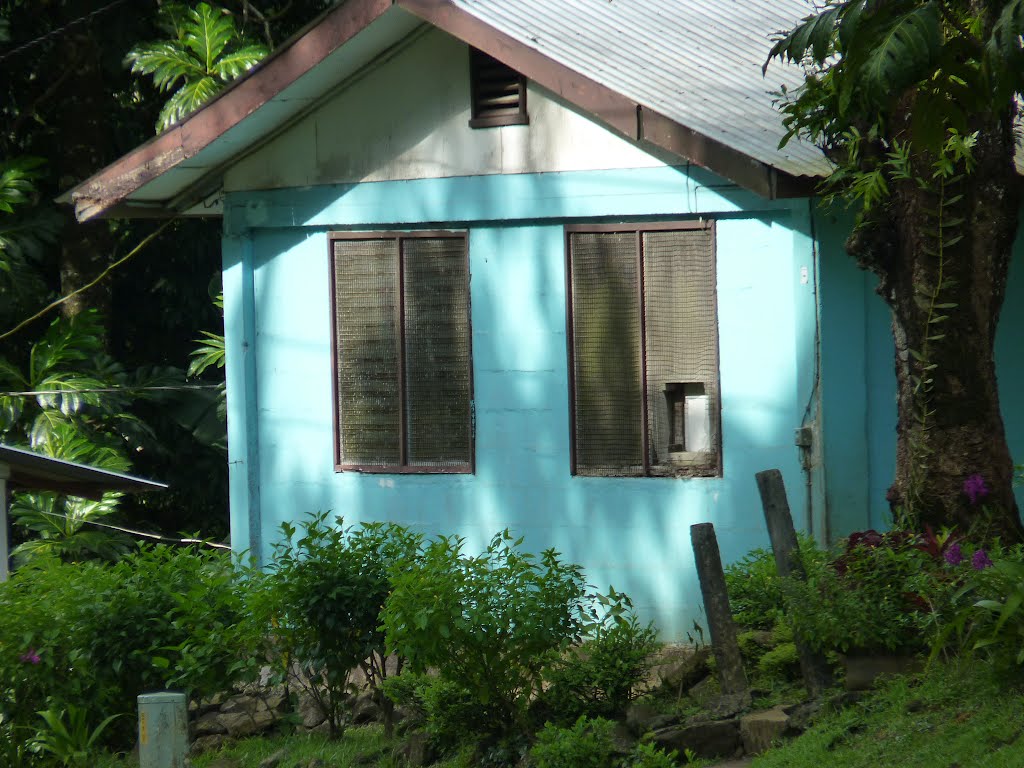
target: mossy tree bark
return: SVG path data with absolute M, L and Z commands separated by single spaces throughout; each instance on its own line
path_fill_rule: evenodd
M 950 525 L 985 538 L 999 535 L 1004 542 L 1021 541 L 1024 535 L 1012 490 L 1013 468 L 1001 414 L 995 364 L 994 345 L 1018 223 L 1021 200 L 1021 179 L 1015 168 L 1012 112 L 1009 108 L 1002 114 L 976 117 L 977 142 L 973 149 L 974 169 L 946 180 L 933 178 L 936 156 L 923 151 L 913 157 L 914 177 L 932 180 L 924 186 L 915 179 L 894 182 L 888 203 L 851 236 L 846 247 L 859 263 L 880 276 L 878 291 L 891 309 L 898 399 L 896 476 L 888 496 L 896 520 L 939 528 Z M 988 495 L 972 499 L 964 492 L 964 481 L 974 474 L 984 479 Z M 903 112 L 909 122 L 911 104 Z

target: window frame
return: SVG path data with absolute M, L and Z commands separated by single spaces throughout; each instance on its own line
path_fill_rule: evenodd
M 475 474 L 475 403 L 471 282 L 469 252 L 469 234 L 467 230 L 403 230 L 327 231 L 329 273 L 331 346 L 334 469 L 336 473 L 353 472 L 375 474 Z M 403 241 L 413 239 L 461 239 L 466 281 L 469 409 L 468 417 L 469 455 L 467 463 L 448 466 L 409 465 L 407 439 L 408 421 L 405 378 L 405 344 L 406 310 L 404 284 L 404 257 Z M 396 284 L 398 289 L 395 321 L 399 331 L 398 354 L 398 387 L 400 395 L 399 442 L 400 463 L 393 465 L 370 465 L 344 462 L 341 419 L 341 395 L 338 378 L 339 357 L 335 252 L 334 242 L 345 241 L 397 241 L 398 247 Z
M 568 361 L 570 472 L 573 477 L 627 479 L 632 478 L 721 478 L 723 474 L 723 441 L 721 411 L 721 366 L 719 312 L 717 288 L 717 222 L 712 219 L 694 219 L 656 222 L 634 221 L 565 224 L 564 229 L 566 312 L 566 334 Z M 649 231 L 707 230 L 710 236 L 710 268 L 716 276 L 710 298 L 715 314 L 715 334 L 716 372 L 715 383 L 718 395 L 710 416 L 716 441 L 712 454 L 715 458 L 714 466 L 664 465 L 652 465 L 650 459 L 650 441 L 647 363 L 646 313 L 643 235 Z M 638 344 L 641 381 L 641 431 L 643 470 L 641 474 L 580 474 L 577 462 L 576 368 L 573 311 L 572 234 L 635 234 L 638 281 L 637 285 L 640 319 Z

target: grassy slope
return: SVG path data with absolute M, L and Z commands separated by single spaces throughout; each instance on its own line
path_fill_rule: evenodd
M 1010 690 L 987 665 L 965 661 L 956 666 L 936 667 L 921 679 L 904 678 L 893 680 L 865 701 L 827 718 L 796 740 L 755 760 L 754 768 L 885 768 L 1021 768 L 1024 764 L 1024 696 L 1020 689 Z

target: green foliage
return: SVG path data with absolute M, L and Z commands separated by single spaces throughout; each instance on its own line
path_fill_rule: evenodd
M 538 768 L 564 768 L 569 765 L 578 768 L 613 768 L 616 764 L 614 736 L 615 722 L 601 718 L 590 719 L 582 715 L 571 727 L 565 728 L 549 725 L 538 733 L 536 743 L 530 751 L 531 763 Z
M 137 46 L 128 53 L 124 62 L 131 65 L 131 73 L 151 76 L 157 88 L 163 93 L 172 93 L 160 113 L 157 128 L 158 132 L 168 128 L 208 101 L 228 83 L 255 66 L 269 51 L 262 44 L 247 44 L 235 25 L 233 18 L 221 9 L 201 2 L 192 9 L 177 2 L 161 5 L 166 31 L 172 35 L 171 39 Z
M 38 731 L 30 746 L 34 752 L 51 754 L 60 764 L 69 768 L 88 768 L 94 764 L 95 751 L 105 730 L 120 715 L 110 715 L 94 727 L 90 724 L 88 710 L 69 704 L 66 710 L 49 709 L 38 713 L 46 726 Z
M 791 677 L 798 671 L 799 661 L 796 645 L 792 642 L 786 642 L 778 645 L 764 653 L 758 661 L 757 666 L 759 671 L 769 676 L 785 678 Z
M 640 694 L 639 685 L 650 671 L 653 655 L 659 646 L 653 624 L 641 625 L 631 609 L 628 597 L 612 591 L 612 595 L 627 608 L 627 613 L 605 618 L 596 628 L 587 642 L 554 659 L 544 672 L 546 685 L 538 700 L 538 706 L 545 716 L 560 724 L 572 723 L 583 715 L 612 718 L 622 717 L 629 703 Z
M 481 721 L 502 715 L 494 706 L 483 705 L 464 687 L 436 675 L 408 672 L 389 678 L 385 681 L 383 688 L 389 700 L 414 712 L 434 745 L 443 752 L 451 752 L 460 746 L 473 746 L 481 730 Z
M 920 650 L 926 641 L 921 632 L 928 615 L 919 609 L 914 600 L 915 592 L 907 588 L 927 565 L 927 556 L 915 547 L 897 545 L 893 546 L 853 545 L 840 561 L 840 568 L 826 567 L 808 573 L 807 581 L 786 580 L 783 586 L 787 614 L 797 636 L 813 648 L 823 651 Z
M 262 605 L 272 627 L 273 646 L 296 682 L 312 693 L 334 732 L 344 729 L 350 671 L 362 667 L 371 686 L 378 687 L 386 675 L 384 635 L 381 630 L 381 609 L 392 588 L 389 572 L 401 572 L 415 557 L 420 538 L 399 525 L 371 524 L 345 528 L 340 517 L 332 524 L 330 512 L 321 512 L 304 521 L 299 530 L 287 523 L 283 524 L 284 540 L 275 544 L 273 558 L 263 583 Z
M 772 629 L 778 623 L 783 611 L 783 591 L 772 551 L 768 549 L 758 548 L 751 551 L 738 561 L 727 566 L 724 570 L 731 611 L 737 624 L 744 627 L 766 630 Z M 801 561 L 808 572 L 816 572 L 821 569 L 828 558 L 828 553 L 818 547 L 812 537 L 800 532 L 798 539 Z
M 509 732 L 526 731 L 526 705 L 539 688 L 544 666 L 553 653 L 561 653 L 583 638 L 586 590 L 580 567 L 563 562 L 554 550 L 547 550 L 539 557 L 520 551 L 521 542 L 505 531 L 496 535 L 482 554 L 473 556 L 463 553 L 464 540 L 454 537 L 433 539 L 423 549 L 415 568 L 391 572 L 393 590 L 387 599 L 382 616 L 389 649 L 407 657 L 415 672 L 437 669 L 442 677 L 469 692 L 475 701 L 501 715 L 480 726 Z
M 951 616 L 933 646 L 933 658 L 953 644 L 956 652 L 968 654 L 978 653 L 1013 673 L 1017 678 L 1024 669 L 1024 565 L 1020 548 L 1010 552 L 997 554 L 994 565 L 976 570 L 953 597 Z
M 223 554 L 157 546 L 142 548 L 115 564 L 92 562 L 73 565 L 46 558 L 16 571 L 10 581 L 0 585 L 0 649 L 0 722 L 29 734 L 39 728 L 38 710 L 66 711 L 71 719 L 66 728 L 73 734 L 86 727 L 74 712 L 87 712 L 89 727 L 109 716 L 133 712 L 138 692 L 173 687 L 190 690 L 194 696 L 210 695 L 254 674 L 263 629 L 253 621 L 247 603 L 247 587 L 228 557 Z M 127 718 L 102 738 L 128 738 L 130 726 Z

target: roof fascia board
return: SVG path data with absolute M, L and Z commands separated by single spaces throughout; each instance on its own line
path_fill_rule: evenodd
M 484 21 L 454 5 L 450 0 L 396 0 L 396 4 L 464 42 L 486 52 L 628 138 L 638 142 L 651 144 L 687 162 L 692 162 L 768 199 L 806 196 L 813 193 L 815 180 L 790 175 L 684 126 L 559 63 L 521 42 L 495 29 Z
M 251 74 L 236 81 L 216 98 L 181 122 L 132 151 L 66 193 L 61 199 L 74 203 L 77 218 L 82 221 L 101 216 L 110 216 L 112 209 L 145 184 L 191 157 L 271 99 L 394 6 L 393 0 L 348 0 L 313 23 L 253 70 Z

